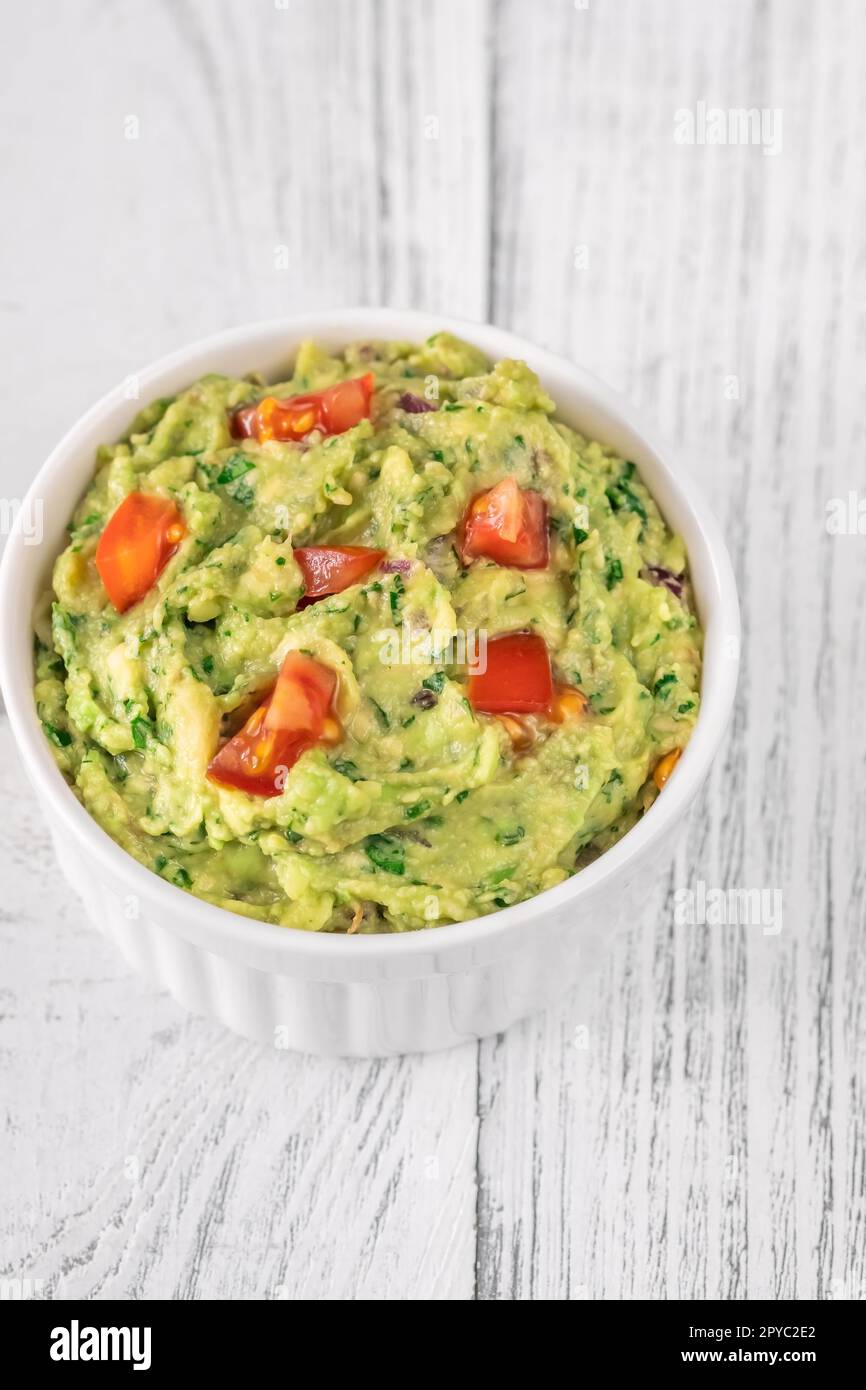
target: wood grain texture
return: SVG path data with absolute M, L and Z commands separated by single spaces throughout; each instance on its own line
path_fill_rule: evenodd
M 42 1278 L 54 1295 L 109 1297 L 488 1299 L 859 1297 L 866 1294 L 866 724 L 866 537 L 827 534 L 826 502 L 863 491 L 866 435 L 866 95 L 861 78 L 866 10 L 857 0 L 734 0 L 723 6 L 684 0 L 424 0 L 319 0 L 65 4 L 15 8 L 6 22 L 16 59 L 1 90 L 6 216 L 0 225 L 5 408 L 0 413 L 0 487 L 19 497 L 45 450 L 86 404 L 149 359 L 212 329 L 299 309 L 364 302 L 416 305 L 495 321 L 576 358 L 655 415 L 709 495 L 726 529 L 744 600 L 743 679 L 730 735 L 671 864 L 660 864 L 622 919 L 596 924 L 581 985 L 548 1014 L 452 1054 L 388 1062 L 329 1062 L 260 1050 L 190 1016 L 128 974 L 68 898 L 2 724 L 0 1071 L 3 1105 L 0 1276 Z M 781 109 L 782 150 L 677 144 L 674 113 L 697 105 Z M 782 930 L 677 922 L 675 892 L 706 886 L 782 891 Z
M 5 318 L 8 376 L 2 486 L 13 498 L 40 461 L 38 451 L 23 461 L 18 402 L 44 403 L 28 450 L 44 449 L 91 399 L 153 356 L 225 325 L 316 306 L 413 300 L 481 318 L 485 305 L 488 236 L 486 8 L 467 23 L 456 0 L 429 8 L 339 1 L 293 0 L 288 8 L 166 0 L 165 4 L 59 5 L 44 15 L 19 9 L 13 18 L 21 60 L 3 94 L 8 131 L 17 109 L 33 109 L 33 125 L 12 151 L 11 193 L 23 208 L 21 224 L 3 226 L 5 263 L 15 267 L 16 310 Z M 3 1185 L 0 1276 L 42 1278 L 55 1297 L 469 1298 L 475 1260 L 476 1047 L 395 1063 L 333 1063 L 261 1050 L 194 1019 L 128 976 L 66 897 L 5 731 L 2 757 L 5 983 L 9 1003 L 0 1026 L 5 1160 L 16 1182 Z M 43 102 L 31 103 L 27 86 L 38 62 Z
M 497 49 L 494 317 L 587 363 L 656 413 L 723 516 L 746 602 L 743 680 L 731 737 L 691 824 L 669 884 L 781 889 L 785 924 L 777 936 L 752 926 L 705 929 L 674 924 L 670 891 L 655 885 L 629 929 L 612 943 L 591 1010 L 589 1073 L 572 1085 L 575 1064 L 564 1045 L 566 1008 L 482 1047 L 482 1209 L 494 1230 L 487 1234 L 486 1292 L 489 1297 L 566 1297 L 572 1284 L 599 1297 L 851 1296 L 862 1292 L 864 1171 L 862 1155 L 863 787 L 862 730 L 842 713 L 862 680 L 863 538 L 827 536 L 824 503 L 858 486 L 863 425 L 863 290 L 862 181 L 857 172 L 866 112 L 844 49 L 864 42 L 863 8 L 736 4 L 723 7 L 660 3 L 542 9 L 531 27 L 517 2 L 502 7 Z M 673 112 L 702 100 L 709 105 L 782 108 L 783 152 L 676 145 Z M 517 1069 L 537 1101 L 532 1117 L 503 1079 Z M 531 161 L 521 131 L 531 110 L 546 132 Z M 541 1212 L 566 1238 L 538 1238 Z M 532 1207 L 529 1227 L 511 1183 Z

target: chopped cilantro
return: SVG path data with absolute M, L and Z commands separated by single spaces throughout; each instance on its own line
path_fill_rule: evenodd
M 402 578 L 399 573 L 394 575 L 392 588 L 389 594 L 389 599 L 392 616 L 394 618 L 398 617 L 400 600 L 405 590 Z
M 504 846 L 509 846 L 518 842 L 524 838 L 525 834 L 524 826 L 518 825 L 511 830 L 498 832 L 496 836 L 496 841 Z
M 619 479 L 605 490 L 605 494 L 614 512 L 623 510 L 633 512 L 641 518 L 642 522 L 646 522 L 647 518 L 646 510 L 642 502 L 632 489 L 628 480 L 632 475 L 626 470 Z
M 369 837 L 365 849 L 366 854 L 374 866 L 386 872 L 396 875 L 403 875 L 405 871 L 404 855 L 405 851 L 403 844 L 394 837 L 380 834 Z
M 352 781 L 361 780 L 362 776 L 353 760 L 338 758 L 333 761 L 332 765 L 335 770 Z
M 226 461 L 216 479 L 218 484 L 224 485 L 234 482 L 255 467 L 255 463 L 241 453 L 236 453 Z
M 134 744 L 136 748 L 143 749 L 147 746 L 148 737 L 153 735 L 153 727 L 151 721 L 141 716 L 137 716 L 131 722 L 131 730 Z
M 484 880 L 480 886 L 482 891 L 486 888 L 490 888 L 498 885 L 508 878 L 514 873 L 516 866 L 511 864 L 494 871 Z
M 370 702 L 374 707 L 378 719 L 383 729 L 390 729 L 390 721 L 387 713 L 377 701 L 370 696 Z
M 677 677 L 673 672 L 669 672 L 656 680 L 652 688 L 652 692 L 654 696 L 659 696 L 667 687 L 676 682 Z
M 605 571 L 605 580 L 607 589 L 612 590 L 615 585 L 621 581 L 623 577 L 623 573 L 621 561 L 617 558 L 612 557 L 608 559 Z
M 57 746 L 63 748 L 68 747 L 72 741 L 72 736 L 68 730 L 58 728 L 46 721 L 42 721 L 43 728 L 48 738 Z
M 232 488 L 230 494 L 239 504 L 249 509 L 254 501 L 255 495 L 253 488 L 244 482 L 239 480 Z

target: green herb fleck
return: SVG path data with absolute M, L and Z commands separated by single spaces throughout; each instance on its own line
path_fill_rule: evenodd
M 333 768 L 338 772 L 352 781 L 356 781 L 361 779 L 362 775 L 353 761 L 349 759 L 336 759 L 332 764 Z
M 518 842 L 524 838 L 525 834 L 525 830 L 523 826 L 517 825 L 514 829 L 497 833 L 496 837 L 496 841 L 504 846 L 509 846 Z
M 623 510 L 633 512 L 641 518 L 642 522 L 646 522 L 647 518 L 646 510 L 642 502 L 632 489 L 628 481 L 634 471 L 634 465 L 626 465 L 626 469 L 618 480 L 606 489 L 605 494 L 614 512 Z
M 404 850 L 403 844 L 393 836 L 383 835 L 374 835 L 369 838 L 365 847 L 366 854 L 375 867 L 392 874 L 401 876 L 405 873 Z
M 72 741 L 72 736 L 68 730 L 58 728 L 46 721 L 42 721 L 44 731 L 49 739 L 57 746 L 61 748 L 68 747 Z
M 137 749 L 145 749 L 147 745 L 148 737 L 153 735 L 153 726 L 149 720 L 141 716 L 138 716 L 131 721 L 131 730 L 134 744 Z
M 218 484 L 224 485 L 234 482 L 255 467 L 255 463 L 240 453 L 236 453 L 226 461 L 216 479 Z
M 244 482 L 240 481 L 235 484 L 230 493 L 233 499 L 243 506 L 248 509 L 252 506 L 255 498 L 254 489 Z
M 385 710 L 370 696 L 370 702 L 374 708 L 380 723 L 383 729 L 390 729 L 390 720 Z
M 398 616 L 400 600 L 405 590 L 405 586 L 399 573 L 394 575 L 393 584 L 392 588 L 389 594 L 389 599 L 392 617 L 396 618 Z
M 607 589 L 612 590 L 615 585 L 621 581 L 623 577 L 623 573 L 621 561 L 617 558 L 612 557 L 608 559 L 605 571 L 605 580 Z

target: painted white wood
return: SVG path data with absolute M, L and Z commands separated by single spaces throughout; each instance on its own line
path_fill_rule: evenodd
M 317 305 L 418 301 L 481 318 L 485 308 L 488 235 L 486 6 L 465 17 L 459 0 L 427 8 L 345 1 L 294 0 L 285 8 L 236 0 L 91 7 L 80 0 L 43 12 L 18 6 L 6 36 L 16 54 L 2 96 L 10 159 L 2 247 L 16 307 L 5 316 L 2 487 L 14 499 L 60 431 L 95 397 L 154 356 L 220 327 Z M 473 1291 L 477 1048 L 387 1064 L 321 1061 L 260 1050 L 184 1013 L 131 977 L 84 922 L 59 880 L 34 806 L 23 789 L 5 724 L 2 758 L 3 936 L 2 1092 L 4 1164 L 0 1276 L 42 1278 L 54 1296 L 402 1298 L 467 1298 Z
M 866 341 L 866 101 L 861 76 L 866 10 L 857 0 L 733 0 L 722 7 L 685 0 L 426 0 L 288 0 L 181 0 L 96 7 L 69 1 L 9 12 L 3 114 L 1 496 L 15 499 L 60 431 L 96 396 L 158 353 L 234 322 L 320 305 L 387 301 L 494 319 L 589 365 L 656 415 L 710 495 L 726 528 L 745 599 L 744 677 L 731 736 L 670 868 L 662 865 L 628 921 L 598 924 L 586 979 L 557 1009 L 482 1044 L 435 1057 L 363 1064 L 268 1054 L 184 1013 L 126 972 L 68 898 L 0 723 L 1 978 L 0 983 L 0 1276 L 41 1278 L 54 1295 L 256 1298 L 542 1298 L 856 1296 L 866 1291 L 866 991 L 864 537 L 827 535 L 825 503 L 864 484 Z M 676 144 L 675 112 L 697 105 L 782 109 L 782 151 Z M 674 920 L 674 891 L 697 884 L 782 891 L 783 928 L 683 926 Z
M 494 314 L 509 325 L 574 354 L 656 413 L 723 516 L 744 591 L 745 640 L 743 686 L 731 738 L 682 845 L 673 880 L 647 885 L 647 903 L 627 930 L 612 934 L 602 971 L 559 1010 L 482 1047 L 480 1160 L 484 1295 L 494 1297 L 722 1297 L 859 1294 L 863 1287 L 863 725 L 853 712 L 863 682 L 864 538 L 829 537 L 824 528 L 825 501 L 862 485 L 864 409 L 862 150 L 866 109 L 849 54 L 866 40 L 866 13 L 858 6 L 645 3 L 539 8 L 531 26 L 519 2 L 504 5 L 497 49 Z M 765 937 L 760 927 L 702 928 L 675 925 L 671 889 L 700 879 L 713 886 L 782 889 L 784 930 Z M 674 112 L 703 100 L 709 105 L 781 107 L 783 149 L 683 147 L 673 140 Z M 588 1028 L 588 1051 L 571 1048 L 574 1025 Z M 525 133 L 531 111 L 545 135 L 531 146 Z

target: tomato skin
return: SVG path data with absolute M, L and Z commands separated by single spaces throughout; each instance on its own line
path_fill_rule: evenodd
M 320 418 L 318 402 L 310 396 L 300 396 L 281 400 L 267 395 L 258 404 L 253 421 L 253 435 L 260 442 L 278 440 L 282 442 L 303 440 L 313 429 L 318 427 Z
M 111 516 L 101 536 L 95 552 L 95 565 L 112 604 L 121 614 L 142 599 L 156 582 L 165 566 L 177 550 L 186 533 L 183 517 L 173 501 L 160 495 L 135 492 L 129 494 Z
M 549 550 L 546 503 L 539 493 L 519 488 L 514 476 L 509 476 L 490 490 L 475 497 L 468 508 L 461 527 L 459 541 L 463 563 L 479 557 L 489 558 L 504 566 L 523 569 L 543 568 L 548 564 Z
M 286 730 L 316 737 L 330 709 L 337 684 L 336 674 L 332 669 L 299 651 L 290 651 L 285 658 L 269 702 L 265 725 L 267 729 Z
M 300 652 L 288 652 L 271 694 L 253 713 L 234 737 L 227 741 L 210 762 L 207 772 L 209 780 L 259 796 L 272 797 L 282 791 L 282 778 L 304 752 L 318 742 L 324 733 L 336 687 L 336 675 L 332 670 Z
M 302 739 L 280 736 L 277 731 L 266 731 L 263 726 L 268 706 L 266 701 L 251 716 L 240 731 L 220 749 L 208 766 L 207 776 L 213 782 L 258 796 L 271 797 L 278 794 L 281 789 L 277 784 L 277 768 L 290 768 L 301 754 L 310 744 Z
M 362 579 L 384 559 L 386 554 L 384 550 L 361 547 L 313 547 L 297 547 L 293 553 L 303 575 L 305 590 L 303 598 L 308 602 L 339 592 Z
M 505 713 L 512 714 L 537 713 L 548 711 L 552 704 L 554 693 L 547 643 L 535 633 L 518 632 L 488 640 L 486 670 L 469 676 L 469 699 L 475 709 L 481 712 L 493 714 Z
M 369 416 L 371 399 L 374 385 L 373 373 L 368 373 L 361 377 L 340 383 L 320 393 L 322 425 L 328 434 L 341 434 Z
M 234 438 L 255 438 L 261 443 L 269 440 L 300 441 L 316 428 L 328 436 L 342 433 L 370 416 L 370 406 L 375 382 L 372 372 L 339 384 L 321 391 L 283 398 L 268 396 L 257 402 L 239 407 L 229 414 L 229 429 Z

